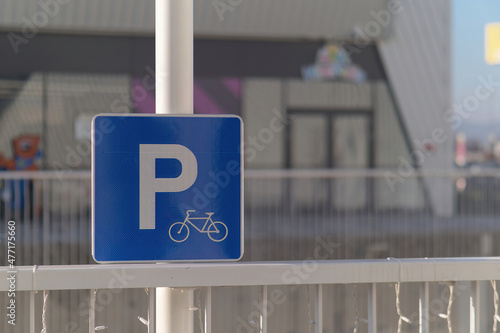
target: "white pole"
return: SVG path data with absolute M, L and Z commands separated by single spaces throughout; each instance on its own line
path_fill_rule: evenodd
M 177 114 L 193 114 L 193 79 L 194 75 L 193 64 L 193 0 L 156 0 L 156 114 L 172 113 Z
M 193 64 L 193 0 L 156 0 L 156 114 L 165 114 L 169 113 L 180 114 L 193 114 L 193 79 L 194 75 Z M 192 333 L 194 329 L 193 312 L 190 308 L 193 304 L 193 291 L 168 288 L 156 288 L 156 333 Z

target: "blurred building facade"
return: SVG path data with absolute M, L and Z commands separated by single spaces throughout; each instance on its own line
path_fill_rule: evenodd
M 452 188 L 450 184 L 424 180 L 402 188 L 397 183 L 415 170 L 446 170 L 453 166 L 454 143 L 450 125 L 442 118 L 450 103 L 450 44 L 449 3 L 444 1 L 434 4 L 378 0 L 367 4 L 363 1 L 299 1 L 292 4 L 288 1 L 246 1 L 232 4 L 195 0 L 195 113 L 233 113 L 241 115 L 245 121 L 247 142 L 247 168 L 328 169 L 353 169 L 392 168 L 397 170 L 386 177 L 390 186 L 383 185 L 377 190 L 380 206 L 403 205 L 414 207 L 426 206 L 425 196 L 437 215 L 449 217 L 453 210 Z M 7 157 L 11 152 L 11 140 L 19 135 L 34 134 L 41 136 L 41 169 L 87 169 L 91 166 L 88 151 L 88 120 L 95 114 L 109 112 L 154 112 L 154 1 L 107 1 L 102 2 L 50 1 L 36 4 L 25 1 L 7 2 L 2 8 L 0 45 L 4 55 L 0 73 L 3 95 L 0 116 L 0 151 Z M 365 80 L 331 79 L 311 81 L 302 79 L 301 67 L 315 62 L 316 52 L 329 41 L 343 46 L 354 63 L 366 73 Z M 286 127 L 266 138 L 266 130 L 278 113 L 288 122 Z M 383 194 L 391 185 L 398 195 Z M 361 186 L 356 196 L 369 196 Z

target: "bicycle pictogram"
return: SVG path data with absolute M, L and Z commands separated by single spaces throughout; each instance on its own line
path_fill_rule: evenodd
M 183 222 L 174 222 L 169 229 L 169 235 L 172 240 L 176 242 L 183 242 L 189 237 L 190 233 L 190 229 L 189 225 L 195 228 L 198 232 L 202 233 L 206 233 L 211 240 L 215 242 L 220 242 L 224 240 L 227 236 L 228 230 L 227 226 L 223 223 L 219 221 L 213 221 L 212 218 L 213 212 L 204 213 L 208 216 L 202 217 L 191 217 L 189 213 L 195 212 L 195 210 L 188 210 L 186 213 L 186 217 Z M 192 220 L 206 220 L 203 226 L 201 229 L 192 222 Z

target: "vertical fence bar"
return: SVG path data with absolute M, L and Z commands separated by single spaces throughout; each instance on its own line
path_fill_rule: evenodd
M 156 331 L 156 288 L 149 288 L 149 300 L 148 321 L 148 333 L 155 333 Z
M 480 295 L 480 281 L 472 281 L 471 284 L 470 307 L 470 333 L 481 333 L 481 327 L 480 308 L 480 304 L 481 300 Z
M 4 183 L 5 191 L 7 191 L 5 203 L 4 208 L 5 218 L 5 222 L 12 220 L 12 211 L 11 213 L 14 195 L 12 192 L 13 185 L 12 184 L 12 180 L 5 180 Z
M 420 286 L 419 297 L 419 317 L 420 321 L 419 326 L 419 333 L 429 333 L 429 282 L 425 282 Z
M 69 217 L 67 222 L 69 225 L 69 231 L 68 235 L 69 241 L 68 248 L 69 255 L 68 264 L 78 264 L 78 242 L 79 242 L 77 230 L 78 225 L 77 220 L 77 215 L 79 198 L 82 194 L 81 189 L 83 188 L 81 180 L 77 179 L 78 180 L 71 180 L 72 186 L 75 186 L 75 189 L 78 189 L 77 195 L 73 195 L 70 200 L 68 209 L 69 211 Z
M 35 333 L 35 293 L 36 292 L 32 291 L 30 293 L 30 333 Z
M 50 244 L 51 246 L 50 237 L 50 197 L 49 199 L 50 191 L 50 183 L 48 179 L 43 179 L 43 187 L 42 191 L 43 195 L 42 201 L 43 199 L 43 235 L 42 239 L 43 255 L 43 264 L 46 265 L 50 264 Z
M 6 234 L 7 230 L 7 223 L 8 221 L 6 213 L 2 206 L 6 205 L 5 194 L 6 189 L 5 188 L 6 184 L 6 180 L 0 179 L 0 233 L 2 234 Z M 0 265 L 4 265 L 4 259 L 7 266 L 7 262 L 8 256 L 4 256 L 5 258 L 6 259 L 2 258 L 0 260 Z
M 211 333 L 212 323 L 212 291 L 211 287 L 206 287 L 205 290 L 206 293 L 205 298 L 205 328 L 204 333 Z
M 13 211 L 14 221 L 20 225 L 21 223 L 21 217 L 22 201 L 23 197 L 21 195 L 21 181 L 20 179 L 17 179 L 13 180 L 14 185 L 13 186 L 14 193 L 13 198 L 13 207 L 14 213 Z M 19 260 L 19 253 L 16 253 L 17 260 Z
M 3 192 L 7 190 L 8 182 L 2 178 L 0 181 L 0 234 L 7 234 L 8 218 L 7 212 L 8 200 L 6 200 L 7 192 Z M 8 252 L 7 255 L 3 255 L 0 259 L 0 265 L 8 265 Z M 3 329 L 5 332 L 7 331 L 8 321 L 4 319 L 3 324 Z M 6 296 L 4 302 L 0 302 L 0 304 L 4 306 L 8 306 L 8 299 Z M 5 203 L 2 206 L 2 200 Z M 4 252 L 5 251 L 5 247 L 3 247 Z
M 32 251 L 29 250 L 32 246 L 32 240 L 33 232 L 32 223 L 33 223 L 30 212 L 30 206 L 32 205 L 31 196 L 30 185 L 31 179 L 23 179 L 23 199 L 24 209 L 22 225 L 24 251 L 24 260 L 22 263 L 25 265 L 29 265 L 33 263 Z
M 260 333 L 267 333 L 267 321 L 268 315 L 267 311 L 268 299 L 268 289 L 267 285 L 263 285 L 265 286 L 262 286 L 262 301 L 260 307 Z
M 90 212 L 90 200 L 89 196 L 82 196 L 80 199 L 80 204 L 78 216 L 78 228 L 77 232 L 82 238 L 82 235 L 88 235 L 87 231 L 90 227 L 90 222 L 91 216 L 87 217 L 87 212 L 91 213 Z M 87 250 L 91 241 L 80 241 L 78 243 L 78 257 L 77 259 L 79 264 L 87 263 L 89 262 L 88 253 L 91 252 Z M 88 189 L 89 186 L 88 181 L 86 179 L 81 185 Z
M 95 295 L 97 291 L 98 290 L 92 289 L 90 291 L 89 310 L 89 333 L 95 333 L 95 299 L 96 301 Z
M 315 315 L 316 333 L 322 333 L 323 329 L 323 285 L 320 284 L 316 286 L 316 304 Z
M 61 264 L 60 258 L 60 252 L 58 246 L 59 242 L 58 241 L 60 233 L 61 221 L 61 211 L 60 207 L 61 203 L 58 199 L 60 199 L 61 195 L 61 185 L 51 179 L 50 192 L 50 205 L 49 203 L 50 211 L 50 229 L 49 238 L 50 240 L 48 248 L 50 249 L 50 264 Z
M 370 286 L 368 293 L 368 332 L 371 333 L 376 333 L 377 331 L 377 306 L 376 287 L 376 283 L 372 283 Z
M 42 252 L 39 247 L 40 245 L 39 239 L 40 235 L 39 222 L 39 210 L 41 206 L 41 200 L 39 195 L 41 182 L 37 179 L 33 181 L 33 204 L 32 213 L 33 217 L 32 224 L 32 247 L 31 251 L 32 251 L 33 264 L 40 264 L 41 260 L 40 253 Z

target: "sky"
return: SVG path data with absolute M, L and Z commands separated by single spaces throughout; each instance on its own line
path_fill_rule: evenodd
M 474 92 L 479 83 L 478 77 L 482 76 L 486 78 L 491 74 L 495 82 L 500 82 L 500 65 L 494 66 L 489 65 L 485 62 L 484 45 L 484 30 L 487 23 L 500 22 L 500 0 L 452 0 L 453 11 L 452 34 L 452 102 L 459 103 Z M 463 128 L 457 130 L 479 135 L 493 132 L 500 135 L 500 87 L 495 95 L 481 103 L 480 107 L 464 123 Z

